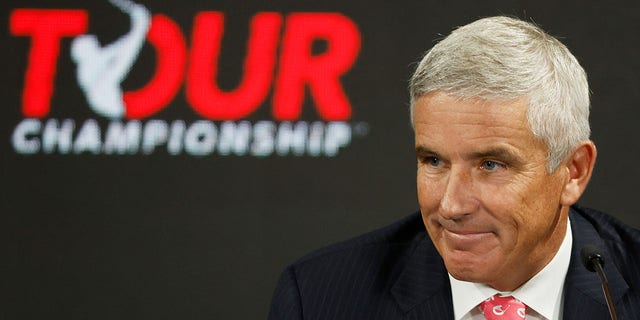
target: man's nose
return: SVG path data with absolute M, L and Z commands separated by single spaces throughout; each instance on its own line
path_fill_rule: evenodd
M 459 219 L 474 212 L 477 207 L 478 203 L 475 193 L 473 178 L 470 171 L 464 169 L 452 168 L 446 181 L 445 180 L 444 192 L 440 202 L 440 215 L 445 218 L 454 220 Z

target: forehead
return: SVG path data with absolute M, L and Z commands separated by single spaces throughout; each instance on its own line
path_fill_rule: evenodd
M 414 123 L 416 142 L 416 146 L 435 148 L 459 149 L 465 147 L 469 149 L 501 147 L 504 145 L 519 149 L 536 148 L 547 149 L 531 132 L 526 115 L 528 100 L 524 98 L 505 101 L 481 99 L 477 98 L 463 99 L 440 92 L 434 92 L 417 99 L 414 108 Z

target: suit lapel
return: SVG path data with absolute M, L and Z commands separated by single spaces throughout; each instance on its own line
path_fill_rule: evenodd
M 453 310 L 450 285 L 447 273 L 442 259 L 438 253 L 425 232 L 398 278 L 396 282 L 392 287 L 391 292 L 402 310 L 408 314 L 412 314 L 411 318 L 426 319 L 453 319 Z
M 570 214 L 573 241 L 570 265 L 565 282 L 564 319 L 609 319 L 609 314 L 599 278 L 596 273 L 588 271 L 582 264 L 580 253 L 581 249 L 588 245 L 594 245 L 600 249 L 605 261 L 604 269 L 614 302 L 618 301 L 624 296 L 628 289 L 627 283 L 612 263 L 613 260 L 603 240 L 599 236 L 593 225 L 572 208 Z

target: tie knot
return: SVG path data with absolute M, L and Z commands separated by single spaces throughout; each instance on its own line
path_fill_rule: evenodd
M 480 307 L 484 315 L 487 320 L 496 320 L 501 319 L 505 320 L 520 319 L 525 319 L 525 315 L 526 305 L 512 296 L 500 296 L 496 294 L 480 304 Z

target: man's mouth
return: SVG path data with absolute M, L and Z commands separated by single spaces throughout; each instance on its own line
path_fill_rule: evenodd
M 493 236 L 493 232 L 485 230 L 461 229 L 451 229 L 443 228 L 443 238 L 455 247 L 461 248 L 468 247 L 476 245 Z

